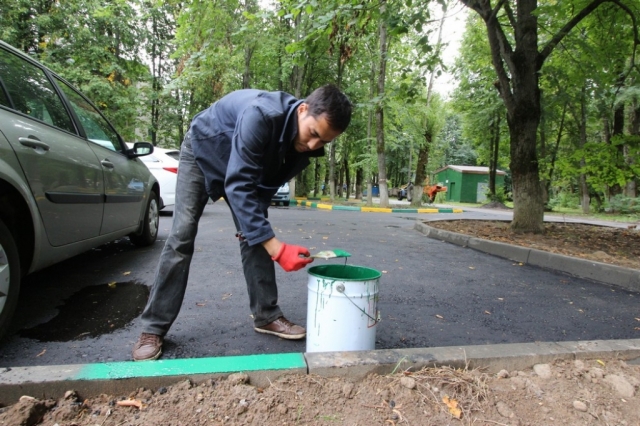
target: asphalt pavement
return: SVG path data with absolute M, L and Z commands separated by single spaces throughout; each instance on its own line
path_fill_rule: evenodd
M 495 218 L 498 213 L 481 211 L 435 214 L 353 212 L 293 206 L 271 208 L 269 218 L 279 238 L 286 242 L 306 246 L 313 252 L 339 247 L 350 252 L 349 264 L 370 267 L 381 271 L 379 303 L 382 319 L 377 328 L 376 349 L 382 350 L 537 342 L 567 342 L 637 338 L 638 292 L 516 262 L 427 237 L 415 229 L 416 221 L 452 218 Z M 36 327 L 54 327 L 56 318 L 62 311 L 73 312 L 82 303 L 102 304 L 102 300 L 73 299 L 80 292 L 101 286 L 116 293 L 132 286 L 150 286 L 161 249 L 170 227 L 172 216 L 161 217 L 159 240 L 153 247 L 141 250 L 134 247 L 125 239 L 111 243 L 34 274 L 24 284 L 12 331 L 0 345 L 0 367 L 45 366 L 128 361 L 132 347 L 140 332 L 139 312 L 129 306 L 119 315 L 132 317 L 124 326 L 116 325 L 97 335 L 85 321 L 76 321 L 68 334 L 76 338 L 65 341 L 41 340 L 24 336 Z M 207 206 L 200 225 L 188 288 L 180 315 L 167 336 L 163 360 L 259 354 L 299 353 L 305 351 L 305 341 L 289 341 L 254 332 L 233 224 L 226 204 L 221 202 Z M 290 320 L 305 326 L 309 278 L 306 270 L 286 274 L 277 266 L 281 308 Z M 316 260 L 314 264 L 342 262 L 342 259 Z M 108 314 L 102 321 L 111 324 Z

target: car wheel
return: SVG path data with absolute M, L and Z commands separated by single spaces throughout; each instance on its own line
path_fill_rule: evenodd
M 17 248 L 13 236 L 0 219 L 0 339 L 5 334 L 16 306 L 20 287 L 20 262 Z
M 141 234 L 130 234 L 129 237 L 132 243 L 137 246 L 149 246 L 155 242 L 158 234 L 159 222 L 159 208 L 158 197 L 154 191 L 151 191 L 149 195 L 149 200 L 142 225 L 143 229 Z

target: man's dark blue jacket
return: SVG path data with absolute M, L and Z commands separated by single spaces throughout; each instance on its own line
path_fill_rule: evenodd
M 294 177 L 308 165 L 311 157 L 324 156 L 324 149 L 299 153 L 293 149 L 293 143 L 298 131 L 297 107 L 303 102 L 284 92 L 270 92 L 249 89 L 237 91 L 225 96 L 208 108 L 195 116 L 190 127 L 192 147 L 196 161 L 205 176 L 207 192 L 215 200 L 224 195 L 237 218 L 242 232 L 250 245 L 258 244 L 275 236 L 267 218 L 267 210 L 273 196 L 281 185 Z

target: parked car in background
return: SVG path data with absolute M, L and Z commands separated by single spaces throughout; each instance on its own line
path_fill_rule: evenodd
M 171 206 L 175 204 L 175 196 L 179 158 L 179 150 L 175 149 L 167 149 L 155 147 L 153 153 L 140 158 L 158 181 L 160 185 L 160 209 L 164 209 L 167 206 Z
M 272 198 L 272 203 L 276 205 L 280 205 L 281 204 L 285 206 L 290 206 L 290 189 L 288 181 L 280 187 L 277 192 Z
M 128 148 L 113 127 L 89 100 L 62 78 L 20 51 L 0 41 L 0 338 L 6 330 L 16 305 L 21 281 L 26 275 L 105 243 L 126 236 L 136 245 L 145 246 L 155 243 L 158 231 L 158 182 L 138 157 L 153 153 L 153 145 L 141 141 Z
M 397 197 L 400 201 L 404 199 L 405 197 L 410 203 L 412 200 L 413 183 L 409 183 L 402 186 L 398 189 L 397 193 Z

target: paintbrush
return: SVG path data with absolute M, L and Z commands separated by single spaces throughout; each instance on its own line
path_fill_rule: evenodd
M 351 253 L 341 249 L 334 249 L 332 250 L 325 250 L 311 255 L 310 257 L 315 258 L 327 259 L 334 258 L 343 258 L 350 257 Z

